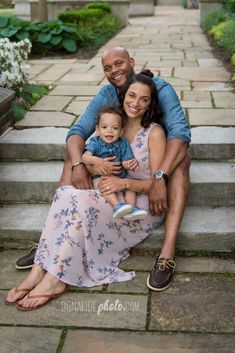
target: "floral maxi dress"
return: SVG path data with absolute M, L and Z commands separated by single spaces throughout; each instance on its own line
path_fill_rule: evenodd
M 118 268 L 120 261 L 128 257 L 130 249 L 142 241 L 158 227 L 162 221 L 162 217 L 148 215 L 144 221 L 130 221 L 112 218 L 112 207 L 107 203 L 98 190 L 80 190 L 70 186 L 65 186 L 57 189 L 45 224 L 43 229 L 35 259 L 36 263 L 65 283 L 80 287 L 91 287 L 109 283 L 131 280 L 136 276 L 134 272 L 125 272 Z M 150 179 L 150 170 L 148 144 L 148 139 L 153 123 L 148 129 L 141 128 L 137 133 L 131 145 L 133 152 L 139 163 L 139 171 L 131 173 L 130 177 L 138 179 Z M 137 196 L 137 205 L 148 210 L 148 196 L 143 194 Z

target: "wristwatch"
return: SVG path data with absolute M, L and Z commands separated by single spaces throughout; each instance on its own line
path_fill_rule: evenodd
M 156 180 L 163 179 L 167 182 L 166 183 L 168 182 L 168 177 L 166 173 L 162 170 L 157 170 L 154 175 L 154 176 Z

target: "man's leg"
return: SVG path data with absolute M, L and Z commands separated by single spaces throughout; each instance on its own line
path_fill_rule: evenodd
M 25 255 L 24 255 L 17 259 L 15 264 L 16 268 L 20 270 L 27 269 L 31 268 L 33 266 L 34 262 L 34 258 L 36 253 L 38 243 L 33 243 L 28 251 L 29 252 Z M 71 162 L 67 157 L 64 163 L 62 174 L 59 183 L 59 187 L 67 185 L 72 185 L 71 179 L 72 175 L 71 166 Z
M 162 248 L 159 257 L 169 258 L 173 258 L 175 254 L 175 250 L 176 240 L 180 226 L 183 216 L 189 191 L 190 178 L 189 175 L 189 170 L 191 162 L 191 158 L 188 152 L 185 158 L 178 166 L 170 177 L 167 189 L 168 195 L 168 206 L 169 210 L 166 216 L 165 225 L 165 229 L 164 240 Z
M 183 215 L 189 191 L 189 182 L 190 184 L 189 170 L 191 162 L 191 158 L 189 152 L 184 159 L 176 168 L 170 178 L 167 189 L 168 195 L 168 206 L 169 210 L 166 216 L 164 239 L 163 245 L 161 251 L 147 280 L 147 284 L 150 289 L 157 291 L 161 291 L 168 288 L 171 283 L 176 264 L 174 260 L 176 241 Z

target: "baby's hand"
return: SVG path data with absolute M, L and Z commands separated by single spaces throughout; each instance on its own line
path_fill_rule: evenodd
M 134 172 L 138 171 L 139 165 L 138 161 L 137 160 L 133 158 L 134 159 L 131 159 L 127 161 L 123 162 L 123 165 L 125 169 L 134 171 Z

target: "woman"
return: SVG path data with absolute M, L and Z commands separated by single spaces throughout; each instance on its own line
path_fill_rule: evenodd
M 33 268 L 27 277 L 18 287 L 11 290 L 5 299 L 5 304 L 12 304 L 17 303 L 17 308 L 21 310 L 35 310 L 67 291 L 68 285 L 83 287 L 90 287 L 115 282 L 119 282 L 134 279 L 134 272 L 124 272 L 118 268 L 119 262 L 129 256 L 128 251 L 147 237 L 155 229 L 161 224 L 163 217 L 154 217 L 150 215 L 143 221 L 131 221 L 119 219 L 113 219 L 111 206 L 105 202 L 103 195 L 124 191 L 128 189 L 138 193 L 137 205 L 148 210 L 148 199 L 147 195 L 153 178 L 153 172 L 158 169 L 164 156 L 166 141 L 163 129 L 155 123 L 160 123 L 161 119 L 157 103 L 157 91 L 151 78 L 141 73 L 128 82 L 120 97 L 120 102 L 127 119 L 124 135 L 131 145 L 133 152 L 139 163 L 139 168 L 137 172 L 131 171 L 128 178 L 118 178 L 114 176 L 103 176 L 99 184 L 99 190 L 79 190 L 71 186 L 61 187 L 57 189 L 49 214 L 42 233 Z

